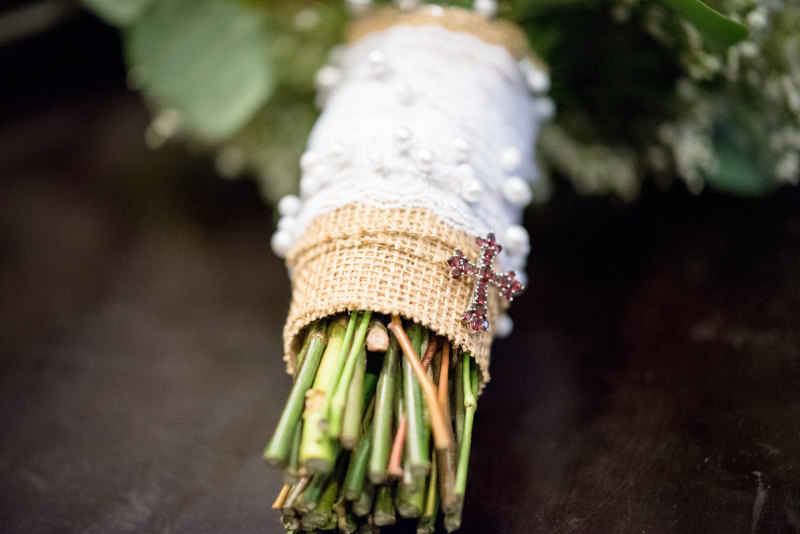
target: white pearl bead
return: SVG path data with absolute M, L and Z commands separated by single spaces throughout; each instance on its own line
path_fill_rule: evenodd
M 328 53 L 328 62 L 333 65 L 340 65 L 341 61 L 346 46 L 342 44 L 338 44 L 331 47 Z
M 297 195 L 289 194 L 281 198 L 278 203 L 277 208 L 280 215 L 284 217 L 292 217 L 298 214 L 302 204 L 300 199 Z
M 523 255 L 528 253 L 530 249 L 530 239 L 527 231 L 522 225 L 514 225 L 506 229 L 504 238 L 505 242 L 504 244 L 509 250 Z
M 319 11 L 312 7 L 307 7 L 296 12 L 293 21 L 294 29 L 303 32 L 311 31 L 319 25 L 321 18 Z
M 457 138 L 453 140 L 453 146 L 455 154 L 455 158 L 457 162 L 462 163 L 469 161 L 471 153 L 470 146 L 466 140 L 462 138 Z
M 432 4 L 425 7 L 425 14 L 435 17 L 443 17 L 446 13 L 445 9 L 441 6 L 434 4 Z
M 368 154 L 368 159 L 374 170 L 379 173 L 383 173 L 385 171 L 385 167 L 383 158 L 379 152 L 375 151 L 370 151 Z
M 456 171 L 457 175 L 462 182 L 464 182 L 475 179 L 475 174 L 474 170 L 472 166 L 468 164 L 459 164 Z
M 397 82 L 393 87 L 394 92 L 397 99 L 400 104 L 407 105 L 411 103 L 413 99 L 413 95 L 411 89 L 407 84 L 401 82 Z
M 277 225 L 278 231 L 287 231 L 291 232 L 296 225 L 296 218 L 287 216 L 279 218 Z
M 311 170 L 310 175 L 317 181 L 319 185 L 319 190 L 323 186 L 329 183 L 332 176 L 332 172 L 331 172 L 329 167 L 321 163 L 314 166 Z
M 501 154 L 501 164 L 504 171 L 511 172 L 515 171 L 520 167 L 522 157 L 519 149 L 515 147 L 506 147 Z
M 434 154 L 431 150 L 427 149 L 420 149 L 416 151 L 415 158 L 415 163 L 417 168 L 420 172 L 427 173 L 431 172 L 433 170 L 434 162 Z
M 271 240 L 271 248 L 276 255 L 281 258 L 285 258 L 292 244 L 293 239 L 291 233 L 285 230 L 279 230 L 272 235 Z
M 380 50 L 376 49 L 369 52 L 368 59 L 369 62 L 374 65 L 377 64 L 383 64 L 386 60 L 385 54 Z
M 471 203 L 478 202 L 481 198 L 483 194 L 483 187 L 480 181 L 474 178 L 465 181 L 462 185 L 461 197 L 466 201 Z
M 419 6 L 421 0 L 395 0 L 395 4 L 399 9 L 404 10 L 409 10 L 414 9 Z
M 300 167 L 303 172 L 306 173 L 310 172 L 313 167 L 319 162 L 319 157 L 317 153 L 313 151 L 306 151 L 301 155 L 300 162 Z
M 372 50 L 368 55 L 368 60 L 372 76 L 377 77 L 384 76 L 388 71 L 388 66 L 386 56 L 381 50 Z
M 526 75 L 532 70 L 538 68 L 534 62 L 528 57 L 524 57 L 518 61 L 518 65 L 521 72 Z
M 530 204 L 532 200 L 532 193 L 527 182 L 518 176 L 512 176 L 503 181 L 501 188 L 503 196 L 508 202 L 515 206 L 524 207 Z
M 337 165 L 341 165 L 347 162 L 349 158 L 349 154 L 346 149 L 344 145 L 340 142 L 334 141 L 330 146 L 328 150 L 328 154 L 332 162 Z
M 300 185 L 301 193 L 303 197 L 308 197 L 318 192 L 322 184 L 321 180 L 317 177 L 319 173 L 317 171 L 322 169 L 315 168 L 315 170 L 312 174 L 306 175 L 301 179 Z
M 460 177 L 458 171 L 455 171 L 444 174 L 440 179 L 440 183 L 451 191 L 458 191 L 461 189 L 461 185 L 463 181 Z
M 495 323 L 495 330 L 494 330 L 496 337 L 501 338 L 505 338 L 509 336 L 513 330 L 513 320 L 506 314 L 501 314 L 497 319 Z
M 343 78 L 340 69 L 331 65 L 326 65 L 318 70 L 315 76 L 315 88 L 322 90 L 330 90 L 339 84 Z
M 475 0 L 474 5 L 474 11 L 479 14 L 488 18 L 494 17 L 497 12 L 497 4 L 496 0 Z
M 554 117 L 556 112 L 556 108 L 554 103 L 552 99 L 544 97 L 534 99 L 534 104 L 536 112 L 542 119 L 544 121 L 549 121 Z
M 411 141 L 413 136 L 412 132 L 408 129 L 403 127 L 399 127 L 394 131 L 395 144 L 400 152 L 404 152 L 408 151 L 411 145 Z
M 370 8 L 372 4 L 372 0 L 346 0 L 345 5 L 349 13 L 356 15 L 360 15 L 366 12 Z
M 546 92 L 549 90 L 551 82 L 550 77 L 547 73 L 537 68 L 533 68 L 526 73 L 526 80 L 529 88 L 532 92 L 537 94 Z

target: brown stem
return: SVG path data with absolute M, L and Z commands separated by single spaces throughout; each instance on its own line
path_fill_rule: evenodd
M 430 415 L 435 447 L 439 449 L 446 449 L 452 445 L 453 440 L 446 423 L 441 405 L 438 401 L 435 387 L 423 368 L 403 327 L 399 316 L 393 314 L 389 328 L 398 340 L 405 356 L 413 369 L 424 392 Z
M 300 480 L 293 485 L 288 497 L 283 504 L 282 509 L 283 513 L 290 515 L 296 513 L 294 507 L 298 498 L 305 490 L 309 484 L 311 477 L 306 475 L 300 478 Z
M 285 484 L 280 491 L 277 497 L 272 505 L 272 509 L 281 509 L 286 500 L 286 499 L 289 494 L 291 488 L 291 484 Z
M 455 444 L 446 449 L 437 451 L 437 463 L 441 504 L 443 509 L 449 509 L 457 504 L 457 497 L 455 493 L 455 483 L 456 479 L 455 466 Z M 446 419 L 450 424 L 451 418 L 448 384 L 450 361 L 450 346 L 446 338 L 443 342 L 439 381 L 438 386 L 438 401 L 444 412 Z M 448 423 L 448 432 L 452 438 L 452 427 Z
M 421 361 L 422 367 L 427 371 L 435 354 L 438 349 L 439 343 L 439 338 L 432 333 L 429 338 L 429 342 L 427 348 Z
M 393 444 L 389 462 L 387 469 L 387 474 L 392 477 L 403 478 L 403 470 L 401 464 L 403 447 L 407 426 L 407 418 L 405 412 L 401 417 Z

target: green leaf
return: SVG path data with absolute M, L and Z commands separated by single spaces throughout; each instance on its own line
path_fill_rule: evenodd
M 161 105 L 179 112 L 183 130 L 204 142 L 213 143 L 221 141 L 233 134 L 248 122 L 269 98 L 275 86 L 273 70 L 268 51 L 268 36 L 262 11 L 242 3 L 226 0 L 161 0 L 129 29 L 126 36 L 126 52 L 129 63 L 143 74 L 145 93 Z
M 747 37 L 748 31 L 745 26 L 726 17 L 699 0 L 659 0 L 665 5 L 673 10 L 695 26 L 705 39 L 719 45 L 727 47 Z
M 154 0 L 82 0 L 83 4 L 89 9 L 95 12 L 95 14 L 109 24 L 121 27 L 127 26 L 132 23 L 141 16 Z

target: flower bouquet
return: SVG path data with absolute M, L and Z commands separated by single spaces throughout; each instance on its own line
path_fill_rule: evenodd
M 648 180 L 662 188 L 679 179 L 697 194 L 707 185 L 740 195 L 757 195 L 798 180 L 800 169 L 800 52 L 796 32 L 800 7 L 775 0 L 721 0 L 715 4 L 724 15 L 695 0 L 581 2 L 562 3 L 482 0 L 428 4 L 411 0 L 374 4 L 366 0 L 312 3 L 217 0 L 140 0 L 126 3 L 86 0 L 98 13 L 125 28 L 130 84 L 143 92 L 155 115 L 145 138 L 154 148 L 174 137 L 213 151 L 220 174 L 230 177 L 249 172 L 261 180 L 266 197 L 276 201 L 279 216 L 271 247 L 288 265 L 293 293 L 281 350 L 294 383 L 264 456 L 284 473 L 285 485 L 273 504 L 288 531 L 372 531 L 403 518 L 415 519 L 418 533 L 457 529 L 461 523 L 473 423 L 481 390 L 488 381 L 492 337 L 511 333 L 508 303 L 523 291 L 530 237 L 521 222 L 526 206 L 547 201 L 559 176 L 583 194 L 604 194 L 630 202 Z M 299 195 L 291 192 L 299 161 Z M 176 79 L 175 66 L 182 59 L 184 72 Z

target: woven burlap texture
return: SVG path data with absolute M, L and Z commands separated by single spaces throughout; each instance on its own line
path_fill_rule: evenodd
M 423 6 L 406 12 L 390 5 L 374 7 L 363 16 L 352 20 L 347 27 L 346 36 L 348 42 L 355 42 L 373 33 L 380 32 L 397 25 L 415 26 L 430 25 L 437 25 L 454 32 L 469 33 L 487 43 L 503 46 L 517 59 L 529 57 L 545 71 L 546 65 L 530 51 L 525 33 L 516 25 L 503 19 L 490 19 L 471 10 L 457 7 Z
M 490 332 L 472 333 L 461 319 L 461 314 L 468 306 L 472 295 L 474 280 L 466 276 L 457 280 L 450 277 L 446 261 L 458 247 L 472 260 L 476 261 L 479 251 L 475 244 L 475 237 L 452 228 L 427 210 L 413 207 L 384 209 L 363 204 L 350 204 L 315 218 L 286 258 L 292 277 L 292 301 L 284 331 L 285 357 L 288 371 L 294 374 L 297 354 L 301 346 L 303 329 L 313 321 L 344 311 L 370 310 L 388 315 L 395 314 L 411 319 L 448 338 L 455 345 L 471 353 L 480 365 L 482 385 L 489 380 L 489 364 L 493 322 L 504 304 L 495 292 L 490 292 L 489 310 Z

